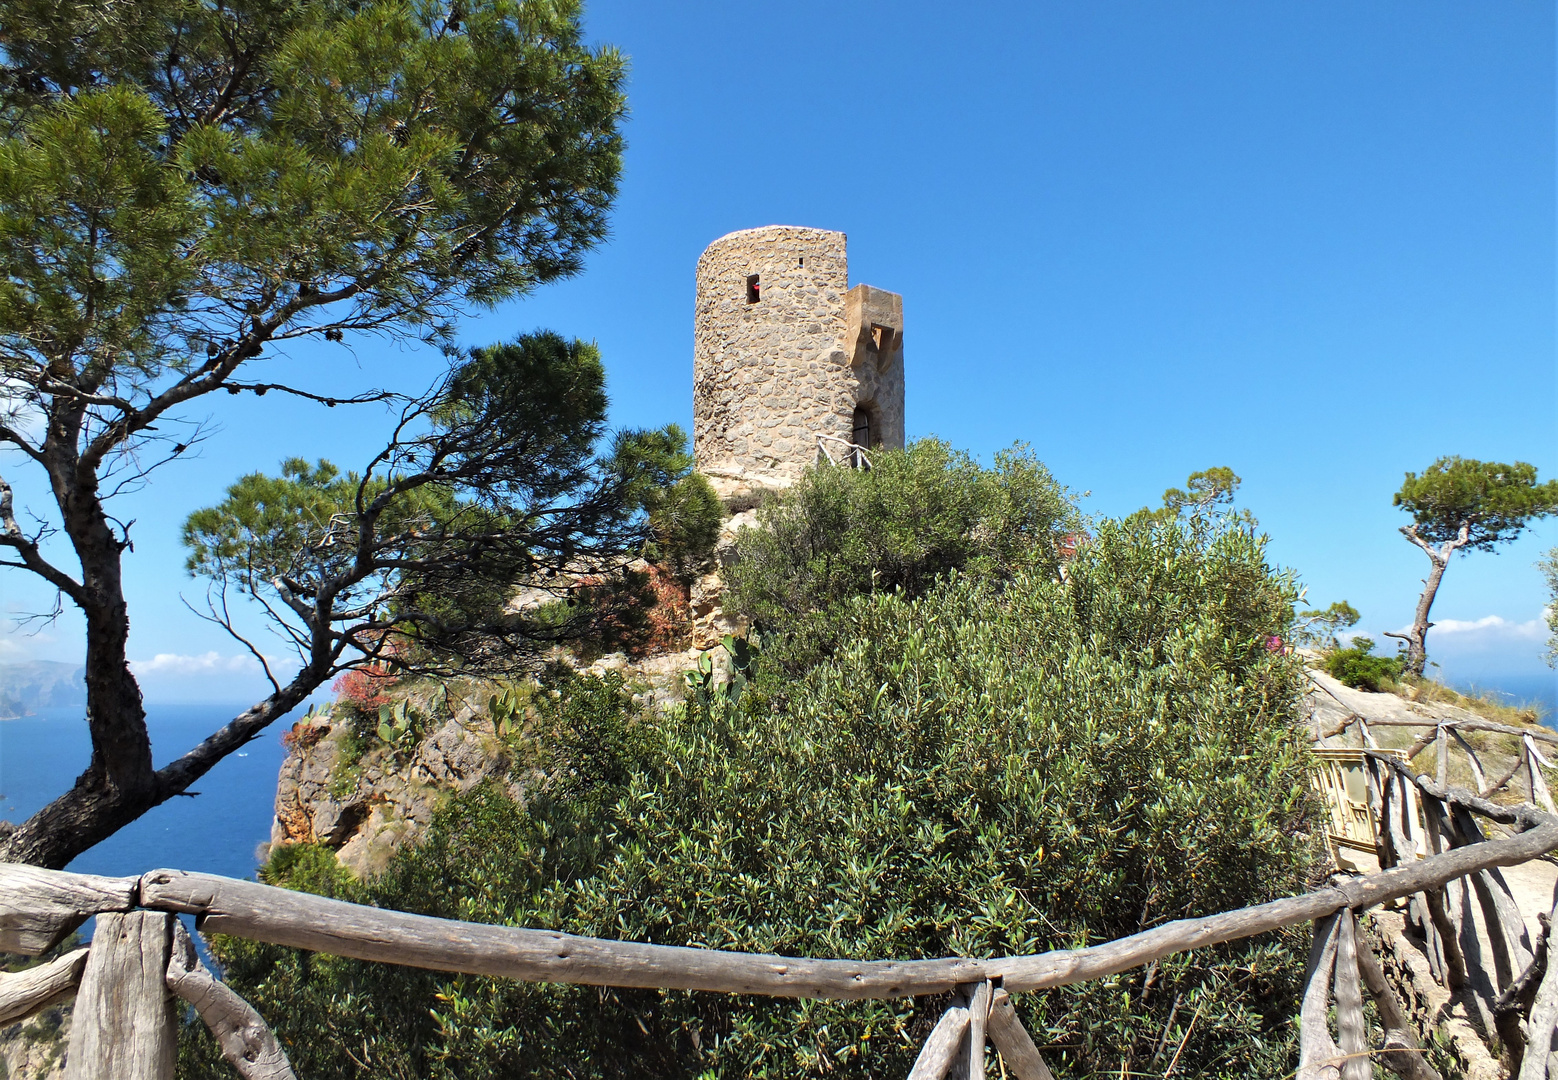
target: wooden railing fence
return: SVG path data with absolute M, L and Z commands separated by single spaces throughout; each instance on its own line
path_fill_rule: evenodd
M 1446 785 L 1451 742 L 1464 754 L 1479 795 L 1489 797 L 1501 791 L 1524 772 L 1528 801 L 1549 813 L 1558 813 L 1541 768 L 1556 766 L 1536 748 L 1538 742 L 1558 747 L 1558 734 L 1548 731 L 1502 724 L 1479 719 L 1444 720 L 1368 719 L 1356 713 L 1351 713 L 1317 733 L 1320 742 L 1355 728 L 1365 749 L 1380 749 L 1371 729 L 1393 727 L 1428 729 L 1401 753 L 1409 763 L 1432 745 L 1436 750 L 1436 783 Z M 1461 732 L 1486 732 L 1517 737 L 1521 746 L 1506 771 L 1490 782 L 1480 756 Z
M 1466 981 L 1468 964 L 1446 888 L 1472 889 L 1488 919 L 1504 1033 L 1521 1080 L 1546 1078 L 1558 1015 L 1558 965 L 1547 965 L 1547 936 L 1533 946 L 1499 870 L 1558 850 L 1558 818 L 1530 805 L 1502 807 L 1464 789 L 1447 789 L 1385 754 L 1368 757 L 1384 828 L 1379 873 L 1334 879 L 1318 891 L 1220 914 L 1173 922 L 1097 946 L 1014 957 L 867 961 L 786 957 L 587 938 L 552 931 L 474 924 L 373 908 L 249 882 L 176 870 L 156 870 L 136 878 L 105 878 L 0 863 L 0 951 L 38 955 L 54 947 L 91 915 L 99 917 L 91 944 L 38 967 L 0 976 L 0 1022 L 13 1022 L 74 995 L 75 1006 L 66 1071 L 67 1080 L 165 1080 L 172 1075 L 177 1033 L 176 1001 L 190 1004 L 216 1035 L 229 1062 L 248 1080 L 294 1078 L 282 1047 L 256 1011 L 202 967 L 176 915 L 193 913 L 200 929 L 340 956 L 453 972 L 544 982 L 836 999 L 955 995 L 912 1066 L 911 1080 L 985 1077 L 987 1044 L 999 1053 L 1005 1073 L 1022 1080 L 1052 1080 L 1052 1074 L 1012 1006 L 1013 995 L 1111 976 L 1169 955 L 1311 922 L 1314 936 L 1300 1015 L 1300 1080 L 1366 1080 L 1373 1057 L 1407 1080 L 1438 1079 L 1355 920 L 1364 910 L 1401 899 L 1430 942 L 1437 970 L 1451 986 Z M 1410 784 L 1424 810 L 1434 845 L 1426 858 L 1396 859 L 1408 847 L 1398 824 Z M 1369 1046 L 1363 1011 L 1363 990 L 1373 998 L 1385 1033 L 1381 1046 Z M 1511 835 L 1488 839 L 1478 818 L 1507 827 Z

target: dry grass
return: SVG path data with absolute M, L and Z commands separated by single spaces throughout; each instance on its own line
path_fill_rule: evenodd
M 1409 679 L 1405 685 L 1398 685 L 1394 691 L 1403 698 L 1430 704 L 1439 703 L 1452 705 L 1475 713 L 1488 720 L 1513 726 L 1541 726 L 1544 709 L 1536 702 L 1510 703 L 1498 700 L 1490 693 L 1465 695 L 1431 679 Z

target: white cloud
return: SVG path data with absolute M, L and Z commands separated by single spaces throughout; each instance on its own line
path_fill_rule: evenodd
M 1430 639 L 1450 635 L 1458 635 L 1468 642 L 1479 640 L 1540 640 L 1546 636 L 1547 629 L 1542 619 L 1534 619 L 1517 623 L 1496 615 L 1490 615 L 1474 620 L 1441 619 L 1433 621 L 1429 633 Z M 1401 628 L 1398 632 L 1405 633 L 1410 630 L 1410 626 Z
M 168 675 L 182 677 L 257 671 L 259 666 L 252 656 L 245 655 L 223 656 L 214 650 L 200 655 L 187 655 L 171 653 L 159 653 L 149 660 L 132 661 L 131 666 L 137 676 L 154 675 Z

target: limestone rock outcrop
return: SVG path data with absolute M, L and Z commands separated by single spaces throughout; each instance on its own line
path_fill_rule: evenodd
M 513 776 L 511 754 L 486 712 L 487 694 L 467 686 L 462 694 L 448 694 L 453 715 L 427 732 L 412 748 L 398 748 L 354 734 L 348 706 L 339 705 L 299 721 L 285 738 L 290 751 L 279 772 L 270 847 L 294 843 L 319 843 L 334 849 L 341 864 L 358 876 L 371 876 L 383 870 L 397 849 L 422 837 L 443 799 L 465 793 L 488 778 L 504 784 L 512 798 L 524 799 L 524 781 Z M 681 651 L 634 661 L 617 652 L 600 658 L 583 669 L 598 676 L 616 671 L 638 690 L 641 704 L 661 708 L 681 699 L 682 673 L 696 665 L 697 650 Z M 427 712 L 431 695 L 425 691 L 409 695 Z
M 470 708 L 443 723 L 406 755 L 380 744 L 359 754 L 348 723 L 326 711 L 294 726 L 288 741 L 292 751 L 284 761 L 278 781 L 271 845 L 299 842 L 322 843 L 335 849 L 342 864 L 360 876 L 381 870 L 397 845 L 422 833 L 445 793 L 467 791 L 487 777 L 506 775 L 509 763 L 500 743 Z

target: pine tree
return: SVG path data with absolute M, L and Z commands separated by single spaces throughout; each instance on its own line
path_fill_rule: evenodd
M 192 440 L 171 422 L 205 395 L 286 392 L 322 400 L 303 387 L 258 383 L 247 371 L 279 343 L 311 338 L 339 343 L 355 333 L 446 342 L 461 311 L 501 301 L 578 270 L 585 251 L 603 238 L 620 168 L 624 62 L 613 50 L 584 47 L 576 0 L 136 0 L 9 0 L 0 8 L 0 446 L 45 477 L 54 503 L 40 528 L 23 527 L 9 484 L 0 476 L 0 565 L 44 579 L 84 615 L 91 763 L 73 788 L 21 826 L 0 831 L 0 858 L 57 866 L 175 794 L 306 696 L 332 668 L 317 662 L 165 769 L 154 769 L 139 688 L 125 658 L 130 616 L 122 584 L 130 531 L 110 511 L 111 492 L 181 455 Z M 80 568 L 58 563 L 41 542 L 57 529 Z
M 1558 512 L 1558 481 L 1538 485 L 1536 467 L 1520 461 L 1511 465 L 1450 456 L 1438 459 L 1420 475 L 1407 472 L 1402 488 L 1393 496 L 1393 504 L 1413 515 L 1413 523 L 1400 528 L 1401 533 L 1430 558 L 1431 568 L 1418 602 L 1412 627 L 1405 633 L 1385 632 L 1406 643 L 1406 673 L 1421 677 L 1426 663 L 1426 636 L 1432 625 L 1428 616 L 1450 558 L 1458 549 L 1492 551 L 1497 545 L 1513 541 L 1531 521 Z

